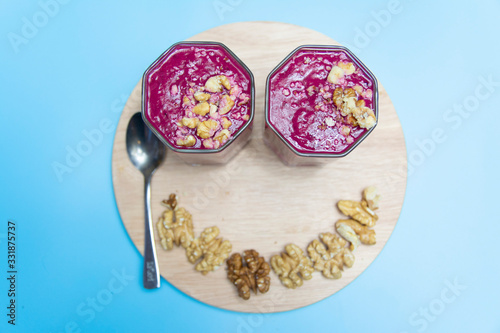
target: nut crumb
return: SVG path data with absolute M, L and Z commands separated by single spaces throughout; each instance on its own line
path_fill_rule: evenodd
M 325 118 L 325 122 L 327 126 L 331 127 L 335 125 L 336 123 L 334 119 L 330 117 L 326 117 L 328 118 Z

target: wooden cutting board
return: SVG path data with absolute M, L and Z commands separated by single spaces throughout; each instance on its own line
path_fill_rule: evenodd
M 330 281 L 317 272 L 302 287 L 292 290 L 285 288 L 275 274 L 271 271 L 271 287 L 268 293 L 255 295 L 247 302 L 238 297 L 236 289 L 226 278 L 225 266 L 203 277 L 187 260 L 184 249 L 176 248 L 167 252 L 161 248 L 158 235 L 155 235 L 161 274 L 169 283 L 197 300 L 218 307 L 234 311 L 267 313 L 296 309 L 316 302 L 334 294 L 355 279 L 371 264 L 387 242 L 399 217 L 405 193 L 407 170 L 405 141 L 398 117 L 386 91 L 380 83 L 380 108 L 379 123 L 373 132 L 348 156 L 321 167 L 287 167 L 263 144 L 265 80 L 268 74 L 283 58 L 301 44 L 338 44 L 329 37 L 312 30 L 288 24 L 271 22 L 243 22 L 220 26 L 198 34 L 188 40 L 219 41 L 228 46 L 251 70 L 255 77 L 256 96 L 255 121 L 251 142 L 226 166 L 189 166 L 171 154 L 153 177 L 152 190 L 152 214 L 155 225 L 164 208 L 159 203 L 171 193 L 177 193 L 179 205 L 191 212 L 196 236 L 206 227 L 217 225 L 222 236 L 232 242 L 233 251 L 241 252 L 246 249 L 257 249 L 268 261 L 272 255 L 280 253 L 288 243 L 295 243 L 303 249 L 322 232 L 334 232 L 334 223 L 343 215 L 336 209 L 336 201 L 343 199 L 360 200 L 362 188 L 371 185 L 377 186 L 382 196 L 378 213 L 379 220 L 376 226 L 377 244 L 372 246 L 361 245 L 355 252 L 356 261 L 353 267 L 345 270 L 341 279 Z M 112 168 L 115 197 L 124 226 L 138 250 L 143 254 L 144 240 L 143 197 L 143 177 L 128 160 L 125 144 L 125 132 L 130 117 L 141 108 L 141 85 L 139 81 L 124 108 L 118 126 L 113 149 Z

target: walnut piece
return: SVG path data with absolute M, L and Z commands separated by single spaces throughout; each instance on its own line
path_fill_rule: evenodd
M 197 101 L 201 102 L 205 102 L 209 100 L 211 96 L 210 94 L 202 92 L 203 91 L 196 91 L 198 92 L 194 93 L 194 97 Z
M 192 100 L 187 96 L 184 96 L 183 99 L 183 106 L 189 106 L 194 104 Z
M 368 207 L 372 210 L 375 210 L 379 208 L 379 204 L 380 196 L 375 186 L 370 186 L 366 188 L 365 188 L 363 192 L 363 198 L 367 203 Z
M 359 85 L 355 85 L 354 87 L 353 85 L 353 89 L 360 95 L 361 95 L 363 91 L 363 87 Z
M 347 226 L 353 230 L 359 238 L 360 242 L 367 245 L 372 245 L 376 244 L 376 236 L 374 230 L 362 225 L 362 224 L 355 220 L 349 219 L 343 220 L 337 220 L 336 225 L 337 231 L 345 226 Z
M 243 257 L 238 253 L 234 253 L 227 261 L 227 277 L 238 289 L 239 296 L 246 300 L 250 299 L 250 291 L 251 289 L 256 295 L 258 290 L 261 293 L 265 293 L 269 290 L 270 284 L 270 276 L 269 278 L 270 267 L 263 257 L 259 257 L 259 253 L 252 249 L 243 252 Z
M 358 100 L 355 89 L 349 88 L 344 90 L 340 87 L 336 87 L 334 91 L 332 99 L 335 105 L 342 115 L 347 117 L 347 122 L 359 127 L 369 129 L 376 125 L 376 118 L 373 110 L 365 106 L 364 100 Z
M 218 118 L 218 114 L 217 112 L 218 108 L 217 105 L 212 104 L 208 104 L 210 105 L 210 109 L 209 113 L 210 117 L 216 119 Z
M 194 239 L 193 227 L 191 214 L 183 208 L 177 208 L 176 194 L 171 194 L 168 200 L 164 200 L 164 204 L 167 208 L 162 215 L 157 223 L 157 228 L 160 238 L 162 247 L 166 250 L 171 250 L 174 244 L 177 246 L 181 246 L 184 248 L 188 248 Z
M 321 242 L 317 239 L 313 240 L 309 245 L 307 249 L 309 256 L 314 264 L 314 269 L 322 272 L 323 275 L 327 278 L 334 279 L 338 279 L 342 276 L 342 272 L 344 265 L 350 268 L 354 263 L 354 256 L 350 250 L 346 246 L 346 241 L 340 237 L 331 233 L 322 233 L 320 236 Z
M 183 146 L 190 147 L 196 144 L 196 139 L 191 135 L 190 135 L 184 138 L 180 138 L 176 140 L 176 144 L 180 146 Z
M 227 113 L 231 110 L 234 105 L 234 101 L 227 95 L 223 95 L 220 100 L 219 102 L 219 106 L 218 110 L 220 115 L 223 115 Z
M 374 186 L 370 186 L 363 190 L 362 198 L 361 202 L 348 200 L 340 200 L 337 204 L 340 211 L 351 218 L 338 220 L 335 225 L 337 232 L 346 240 L 350 242 L 350 250 L 353 251 L 361 244 L 371 245 L 376 244 L 376 236 L 375 231 L 368 228 L 374 226 L 378 220 L 378 216 L 375 214 L 374 210 L 378 208 L 380 196 Z
M 279 277 L 282 283 L 288 288 L 294 289 L 303 285 L 303 280 L 308 280 L 312 278 L 312 272 L 314 271 L 311 260 L 303 254 L 303 252 L 297 245 L 289 244 L 285 248 L 285 252 L 281 253 L 281 255 L 276 255 L 271 258 L 271 265 L 274 271 Z
M 325 122 L 327 126 L 331 127 L 335 125 L 336 123 L 334 119 L 330 117 L 326 117 L 328 118 L 325 118 Z
M 230 91 L 231 87 L 231 86 L 229 81 L 227 77 L 223 75 L 218 75 L 211 77 L 206 81 L 205 86 L 205 87 L 208 91 L 214 93 L 223 91 L 223 87 Z
M 336 228 L 338 233 L 346 240 L 350 242 L 350 247 L 348 248 L 352 251 L 355 251 L 360 244 L 360 240 L 358 236 L 354 231 L 349 225 L 344 223 L 339 223 L 341 224 L 336 224 Z
M 182 117 L 181 123 L 182 125 L 192 129 L 197 127 L 197 126 L 199 123 L 200 122 L 198 118 L 192 118 L 184 117 L 183 119 Z
M 162 201 L 162 205 L 167 206 L 165 207 L 170 207 L 171 209 L 175 209 L 177 205 L 177 198 L 176 194 L 173 193 L 169 195 L 169 199 L 165 200 Z
M 364 225 L 369 227 L 373 227 L 376 223 L 378 219 L 378 217 L 368 206 L 367 202 L 365 201 L 360 202 L 356 201 L 346 200 L 340 200 L 337 205 L 340 211 L 344 214 L 350 217 Z
M 204 121 L 199 124 L 197 130 L 197 135 L 201 138 L 206 139 L 212 137 L 215 133 L 219 127 L 219 123 L 215 120 L 211 119 Z
M 201 233 L 200 237 L 193 240 L 188 248 L 186 248 L 186 252 L 189 262 L 196 264 L 195 269 L 205 275 L 209 272 L 217 269 L 228 257 L 232 249 L 231 243 L 227 240 L 222 241 L 222 238 L 218 238 L 219 232 L 219 228 L 215 226 L 213 227 L 207 228 Z
M 230 138 L 231 134 L 229 130 L 225 129 L 222 129 L 218 134 L 214 136 L 214 140 L 218 141 L 221 145 L 225 143 Z
M 232 124 L 232 123 L 228 118 L 224 117 L 221 120 L 222 127 L 225 129 L 228 129 Z
M 342 62 L 342 61 L 338 63 L 338 65 L 339 67 L 345 71 L 343 72 L 347 75 L 350 75 L 354 73 L 356 69 L 353 63 L 351 62 Z
M 350 132 L 350 127 L 343 125 L 340 130 L 340 133 L 344 136 L 346 137 L 349 136 Z
M 200 102 L 193 108 L 193 112 L 196 114 L 203 116 L 204 116 L 210 111 L 210 107 L 209 103 L 205 102 Z
M 345 73 L 343 69 L 341 67 L 337 66 L 333 66 L 327 78 L 328 82 L 335 84 L 337 84 L 341 78 L 343 78 Z
M 355 113 L 353 113 L 354 117 L 356 118 L 357 122 L 359 125 L 359 127 L 369 129 L 376 125 L 376 120 L 375 115 L 373 111 L 373 110 L 367 107 L 361 107 L 357 108 Z

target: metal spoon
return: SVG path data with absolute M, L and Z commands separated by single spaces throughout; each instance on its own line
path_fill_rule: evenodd
M 144 287 L 148 289 L 160 288 L 159 270 L 157 260 L 152 227 L 151 207 L 150 203 L 151 197 L 151 184 L 152 175 L 165 158 L 166 153 L 165 146 L 159 141 L 151 130 L 144 124 L 140 112 L 135 114 L 130 120 L 127 128 L 126 137 L 126 145 L 128 154 L 131 161 L 134 165 L 143 174 L 145 181 L 144 188 L 145 226 L 145 243 L 144 258 L 143 281 Z

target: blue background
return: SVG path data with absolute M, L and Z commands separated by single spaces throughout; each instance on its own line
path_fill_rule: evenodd
M 49 8 L 53 16 L 40 15 L 44 3 L 52 1 L 1 1 L 0 10 L 0 166 L 0 332 L 140 332 L 144 331 L 187 332 L 202 330 L 217 332 L 291 332 L 295 331 L 390 332 L 500 332 L 499 250 L 498 173 L 500 169 L 498 107 L 500 100 L 499 32 L 500 2 L 491 0 L 472 2 L 399 1 L 398 11 L 379 24 L 381 10 L 387 11 L 392 1 L 290 1 L 282 2 L 238 0 L 202 1 L 71 1 Z M 391 239 L 374 263 L 358 278 L 335 295 L 313 305 L 295 311 L 266 315 L 237 313 L 210 307 L 184 295 L 163 279 L 161 290 L 147 291 L 141 287 L 142 258 L 127 236 L 114 201 L 111 174 L 111 151 L 121 107 L 147 66 L 168 46 L 210 28 L 227 23 L 257 20 L 286 22 L 317 30 L 352 48 L 385 86 L 398 112 L 405 136 L 410 171 L 403 210 Z M 6 236 L 8 219 L 17 223 L 17 315 L 15 328 L 7 324 Z M 108 118 L 114 128 L 69 172 L 58 178 L 53 168 L 54 162 L 65 163 L 67 152 L 86 138 L 81 131 L 98 128 L 100 120 Z M 99 296 L 106 304 L 93 309 L 86 304 Z M 26 22 L 38 22 L 37 31 L 27 31 Z M 444 137 L 430 144 L 436 129 Z M 482 80 L 495 81 L 488 91 Z M 469 109 L 461 115 L 452 108 Z

